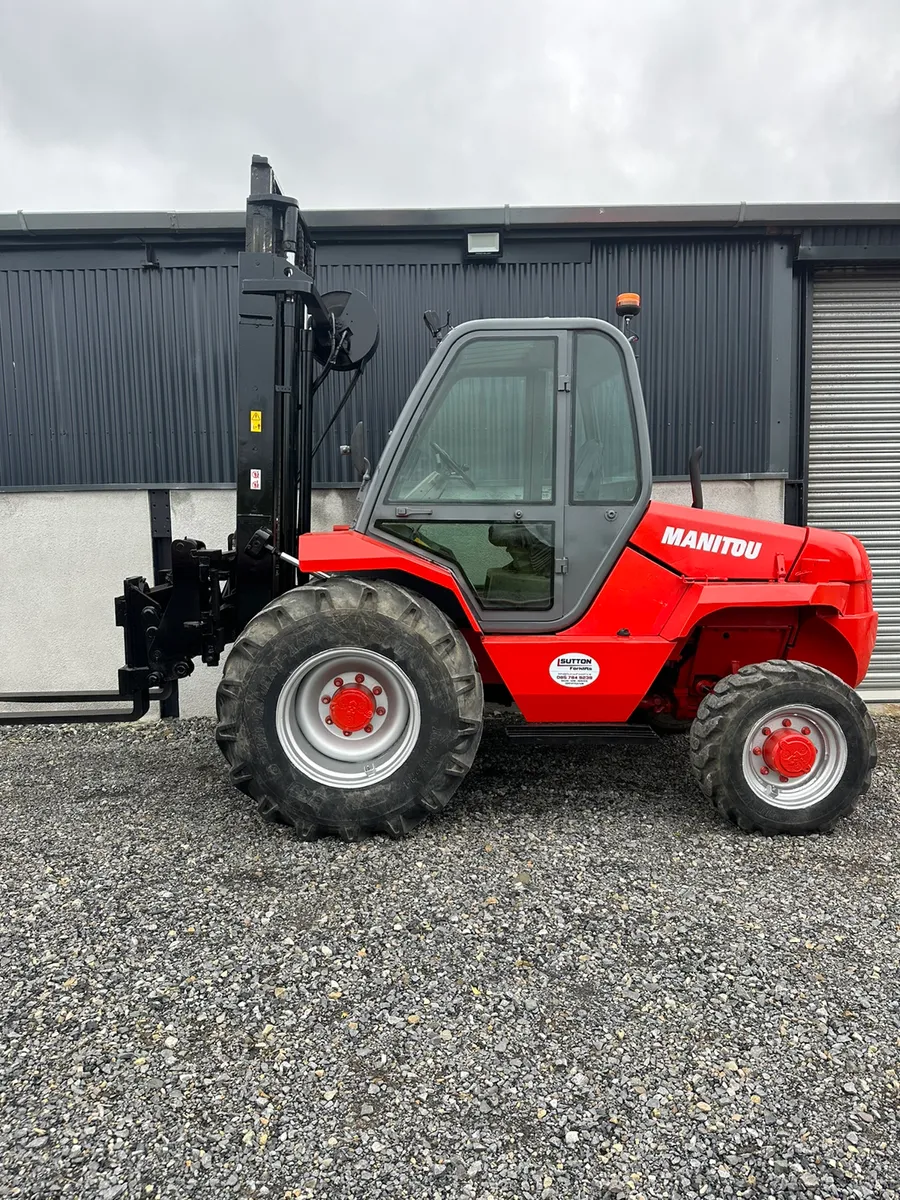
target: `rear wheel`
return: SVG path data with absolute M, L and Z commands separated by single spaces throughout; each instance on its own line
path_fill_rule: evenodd
M 825 832 L 852 810 L 869 786 L 876 759 L 875 729 L 865 705 L 856 693 L 831 673 L 806 663 L 775 660 L 742 668 L 736 673 L 721 680 L 701 704 L 690 733 L 692 768 L 700 786 L 721 813 L 743 829 L 768 833 L 800 833 Z
M 440 610 L 427 600 L 392 583 L 335 577 L 321 584 L 299 588 L 278 597 L 249 623 L 230 652 L 217 695 L 218 741 L 230 765 L 234 784 L 256 799 L 264 816 L 290 824 L 305 839 L 331 833 L 350 841 L 375 830 L 400 837 L 427 814 L 444 808 L 471 765 L 481 736 L 483 699 L 481 680 L 469 646 Z

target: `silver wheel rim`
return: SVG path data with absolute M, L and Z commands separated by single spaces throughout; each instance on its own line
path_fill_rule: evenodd
M 397 664 L 371 650 L 347 647 L 324 651 L 306 660 L 292 672 L 280 691 L 275 714 L 277 738 L 292 764 L 316 782 L 343 788 L 369 787 L 391 776 L 409 757 L 418 739 L 422 714 L 414 685 Z M 346 731 L 330 716 L 336 711 L 332 704 L 339 693 L 353 690 L 366 694 L 377 707 L 365 727 Z
M 831 715 L 811 706 L 799 705 L 786 705 L 772 710 L 756 721 L 744 744 L 742 765 L 745 780 L 756 795 L 770 805 L 779 809 L 792 810 L 807 808 L 826 798 L 841 780 L 847 763 L 848 753 L 846 737 L 838 721 Z M 815 748 L 815 758 L 809 770 L 801 776 L 784 778 L 772 763 L 771 748 L 773 735 L 782 730 L 797 732 Z M 766 756 L 767 745 L 770 751 L 768 760 Z

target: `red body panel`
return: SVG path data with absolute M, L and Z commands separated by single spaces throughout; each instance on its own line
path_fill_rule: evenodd
M 672 646 L 663 639 L 634 637 L 626 638 L 577 636 L 562 633 L 555 635 L 488 635 L 483 644 L 527 721 L 541 723 L 623 722 L 632 715 L 668 658 Z M 558 657 L 572 654 L 588 657 L 598 665 L 596 680 L 583 686 L 564 686 L 554 681 L 549 670 Z
M 672 611 L 691 586 L 681 577 L 631 548 L 626 546 L 595 600 L 581 619 L 565 633 L 572 636 L 615 636 L 624 628 L 633 636 L 660 635 L 669 620 Z
M 545 635 L 484 635 L 483 645 L 527 720 L 534 722 L 617 722 L 629 719 L 671 653 L 672 641 L 660 635 L 673 607 L 689 585 L 661 565 L 627 547 L 590 608 L 578 622 L 560 633 Z M 599 668 L 596 680 L 579 687 L 564 686 L 552 680 L 550 666 L 558 656 L 572 653 L 590 656 Z
M 782 655 L 826 667 L 854 687 L 862 680 L 874 646 L 877 618 L 872 610 L 870 566 L 861 543 L 848 536 L 651 502 L 644 517 L 588 611 L 563 632 L 542 634 L 486 634 L 450 569 L 352 530 L 302 535 L 298 552 L 304 571 L 329 573 L 402 572 L 445 588 L 455 596 L 472 627 L 467 633 L 486 682 L 502 680 L 529 722 L 625 722 L 644 703 L 690 717 L 713 682 L 744 664 Z
M 789 572 L 807 537 L 807 529 L 708 511 L 651 502 L 644 517 L 630 539 L 631 543 L 689 579 L 769 580 Z
M 810 527 L 804 548 L 790 575 L 790 579 L 805 582 L 826 582 L 837 581 L 851 583 L 872 581 L 871 567 L 865 550 L 861 542 L 851 535 Z

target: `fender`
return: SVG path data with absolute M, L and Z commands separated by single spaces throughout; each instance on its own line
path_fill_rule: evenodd
M 413 553 L 376 540 L 349 528 L 338 528 L 327 532 L 311 532 L 300 535 L 298 547 L 298 559 L 304 572 L 321 574 L 390 571 L 401 571 L 429 581 L 445 588 L 456 597 L 475 632 L 481 633 L 481 627 L 477 618 L 451 570 Z

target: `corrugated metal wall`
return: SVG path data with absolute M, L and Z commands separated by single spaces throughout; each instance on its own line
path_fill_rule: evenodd
M 320 245 L 318 282 L 322 290 L 358 286 L 370 296 L 382 320 L 381 348 L 316 465 L 316 484 L 350 482 L 349 465 L 335 451 L 357 419 L 365 415 L 370 450 L 377 453 L 432 348 L 421 317 L 425 309 L 450 310 L 454 322 L 485 316 L 611 316 L 617 291 L 638 289 L 644 297 L 640 349 L 656 475 L 685 474 L 688 451 L 699 442 L 705 445 L 704 471 L 724 474 L 765 473 L 770 467 L 772 272 L 791 270 L 773 241 L 740 237 L 506 243 L 504 258 L 515 261 L 473 264 L 460 262 L 459 243 Z M 80 252 L 73 265 L 61 265 L 55 251 L 0 253 L 0 486 L 98 484 L 215 483 L 232 481 L 236 267 L 225 264 L 179 265 L 179 248 L 169 250 L 160 268 L 139 268 L 133 248 L 116 266 L 114 252 Z M 340 380 L 321 390 L 322 425 L 336 401 Z
M 769 272 L 777 267 L 771 243 L 723 239 L 714 241 L 607 242 L 594 245 L 591 261 L 476 264 L 328 264 L 327 249 L 320 256 L 319 275 L 322 288 L 359 287 L 372 299 L 382 323 L 382 344 L 365 377 L 344 430 L 368 411 L 367 424 L 378 449 L 430 352 L 431 342 L 421 318 L 430 307 L 442 315 L 449 309 L 454 323 L 481 317 L 574 316 L 612 316 L 617 292 L 636 289 L 643 295 L 644 313 L 636 324 L 656 475 L 684 474 L 689 453 L 698 442 L 705 446 L 704 470 L 711 473 L 765 473 L 769 468 L 768 324 Z M 325 478 L 341 478 L 342 463 L 323 446 L 321 470 Z
M 896 225 L 885 226 L 865 225 L 846 226 L 834 225 L 813 227 L 804 232 L 803 241 L 809 245 L 820 246 L 876 246 L 891 247 L 900 246 L 900 226 Z
M 233 471 L 234 321 L 237 269 L 225 264 L 146 269 L 123 265 L 40 268 L 40 253 L 33 267 L 0 268 L 0 486 L 228 481 Z

